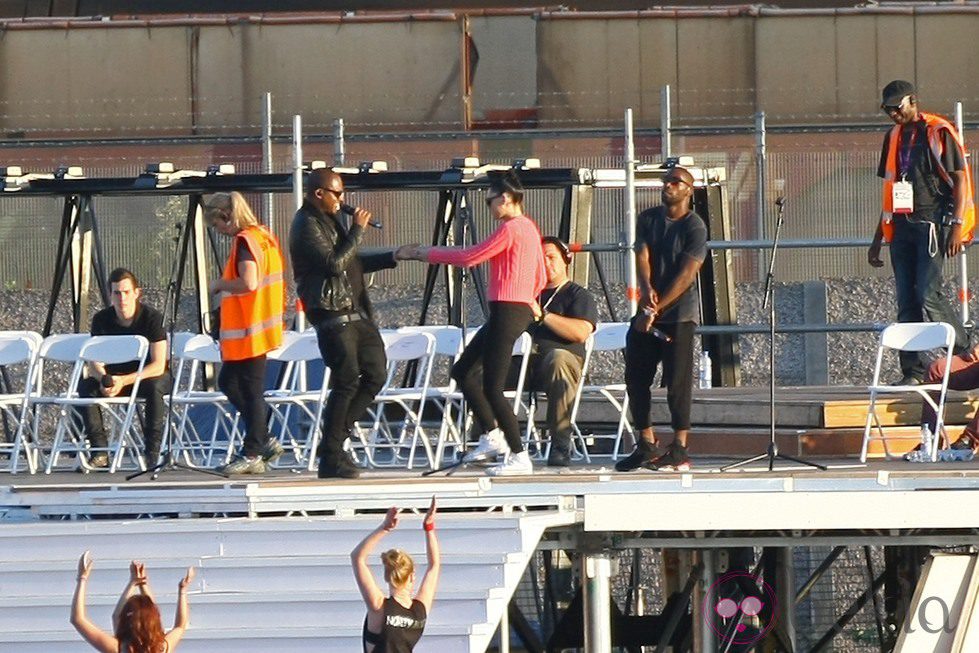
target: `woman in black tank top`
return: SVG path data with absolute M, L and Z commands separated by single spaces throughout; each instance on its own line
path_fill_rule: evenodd
M 427 558 L 427 569 L 417 593 L 412 597 L 415 581 L 414 562 L 408 554 L 398 549 L 392 549 L 382 553 L 385 580 L 389 586 L 388 596 L 384 594 L 376 582 L 367 562 L 369 555 L 380 540 L 397 526 L 399 520 L 397 507 L 389 508 L 382 525 L 366 536 L 351 554 L 353 571 L 367 608 L 363 632 L 363 653 L 410 653 L 421 637 L 434 598 L 440 570 L 440 552 L 435 530 L 436 503 L 434 496 L 422 524 L 426 536 Z

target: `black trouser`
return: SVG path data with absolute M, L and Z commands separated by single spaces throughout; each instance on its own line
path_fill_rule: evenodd
M 929 321 L 950 323 L 954 328 L 956 334 L 955 353 L 963 353 L 969 347 L 969 339 L 963 327 L 958 314 L 950 305 L 944 295 L 944 281 L 942 271 L 950 228 L 941 226 L 940 215 L 936 215 L 935 238 L 931 239 L 930 232 L 932 222 L 899 216 L 894 217 L 894 235 L 890 247 L 890 256 L 895 278 L 898 309 L 897 318 L 899 322 L 921 322 L 926 315 Z M 926 369 L 919 352 L 900 352 L 900 364 L 903 375 L 923 379 Z
M 477 333 L 452 368 L 451 375 L 457 381 L 482 433 L 488 432 L 499 425 L 512 452 L 517 453 L 523 450 L 519 424 L 511 401 L 507 400 L 504 394 L 514 343 L 533 321 L 533 312 L 528 304 L 509 302 L 489 302 L 490 313 L 486 323 Z
M 663 377 L 667 390 L 667 399 L 671 417 L 671 424 L 674 431 L 690 429 L 690 420 L 693 372 L 693 339 L 696 326 L 694 322 L 655 323 L 656 328 L 672 337 L 672 342 L 667 343 L 650 333 L 641 333 L 630 327 L 626 338 L 625 365 L 625 379 L 633 425 L 638 431 L 652 426 L 650 413 L 651 405 L 651 387 L 659 362 L 663 363 Z
M 317 454 L 335 464 L 343 450 L 343 444 L 356 420 L 362 417 L 383 385 L 386 375 L 387 360 L 382 339 L 376 326 L 368 319 L 335 324 L 330 317 L 318 320 L 316 327 L 320 352 L 326 365 L 330 368 L 331 388 L 323 415 L 323 436 Z
M 238 411 L 245 427 L 245 435 L 242 448 L 242 455 L 250 457 L 260 456 L 268 439 L 268 428 L 267 424 L 268 406 L 264 398 L 267 356 L 263 354 L 258 357 L 236 361 L 224 361 L 219 374 L 218 387 L 227 396 L 229 401 Z
M 163 375 L 149 379 L 142 379 L 136 396 L 145 400 L 145 421 L 143 431 L 147 462 L 154 465 L 161 448 L 162 435 L 166 416 L 164 397 L 171 389 L 171 375 L 166 371 Z M 92 448 L 107 448 L 107 438 L 101 412 L 98 406 L 91 405 L 78 409 L 83 422 L 85 433 Z M 94 378 L 90 377 L 80 380 L 78 387 L 79 397 L 91 398 L 102 397 L 102 388 L 100 382 Z M 131 394 L 132 385 L 123 387 L 119 395 L 124 397 Z

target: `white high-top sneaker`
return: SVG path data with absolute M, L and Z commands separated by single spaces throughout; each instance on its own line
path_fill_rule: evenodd
M 487 470 L 487 474 L 494 476 L 527 475 L 533 474 L 533 466 L 528 452 L 525 450 L 515 454 L 511 453 L 507 455 L 505 461 L 501 464 L 491 467 Z
M 472 462 L 491 461 L 498 456 L 504 456 L 511 451 L 500 428 L 495 428 L 490 431 L 480 436 L 477 446 L 466 453 L 464 461 L 468 463 Z

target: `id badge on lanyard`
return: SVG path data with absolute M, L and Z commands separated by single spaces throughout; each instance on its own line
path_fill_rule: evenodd
M 907 179 L 911 166 L 912 153 L 917 135 L 917 130 L 912 130 L 907 149 L 902 147 L 898 141 L 899 164 L 901 173 L 901 181 L 895 181 L 892 186 L 892 211 L 896 214 L 909 214 L 914 212 L 914 196 L 912 184 Z
M 912 184 L 905 179 L 893 183 L 892 188 L 892 212 L 898 214 L 909 214 L 913 212 L 914 208 L 914 196 Z

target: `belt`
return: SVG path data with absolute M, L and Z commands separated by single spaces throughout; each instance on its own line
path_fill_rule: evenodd
M 343 324 L 360 321 L 365 319 L 360 313 L 351 313 L 328 318 L 323 320 L 319 324 L 320 327 L 325 328 L 329 328 Z

